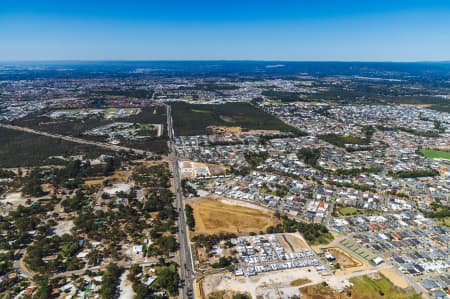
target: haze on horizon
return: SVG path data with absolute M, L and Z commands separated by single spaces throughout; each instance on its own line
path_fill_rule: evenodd
M 271 60 L 312 61 L 439 61 L 450 60 L 450 2 L 444 0 L 428 1 L 383 0 L 377 1 L 282 1 L 222 1 L 141 1 L 137 0 L 121 1 L 56 1 L 52 0 L 34 1 L 29 0 L 19 1 L 5 0 L 0 7 L 0 61 L 41 60 Z

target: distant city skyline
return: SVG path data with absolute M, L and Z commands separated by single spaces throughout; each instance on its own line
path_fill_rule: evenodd
M 235 1 L 140 1 L 136 0 L 122 1 L 51 1 L 13 1 L 5 0 L 0 7 L 0 61 L 69 60 L 261 60 L 284 61 L 450 61 L 450 1 L 354 1 Z

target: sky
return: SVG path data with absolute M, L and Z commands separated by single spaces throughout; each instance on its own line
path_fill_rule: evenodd
M 450 0 L 438 0 L 337 0 L 333 1 L 271 0 L 212 0 L 206 1 L 186 0 L 182 1 L 174 0 L 89 0 L 0 0 L 0 61 L 41 60 L 279 60 L 304 61 L 450 61 Z

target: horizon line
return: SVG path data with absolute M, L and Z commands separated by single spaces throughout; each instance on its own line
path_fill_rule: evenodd
M 446 60 L 371 60 L 305 60 L 261 59 L 53 59 L 55 60 L 47 59 L 20 59 L 16 60 L 0 60 L 0 63 L 43 63 L 66 62 L 272 62 L 295 63 L 450 63 L 450 59 Z

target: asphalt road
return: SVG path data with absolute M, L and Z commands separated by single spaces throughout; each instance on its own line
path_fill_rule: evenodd
M 190 298 L 194 298 L 194 291 L 193 287 L 194 275 L 192 259 L 190 248 L 189 239 L 187 233 L 187 227 L 185 219 L 185 213 L 182 190 L 181 183 L 181 178 L 179 174 L 179 162 L 174 144 L 175 138 L 173 128 L 173 124 L 170 105 L 167 105 L 167 126 L 169 138 L 169 159 L 172 163 L 174 184 L 174 191 L 176 195 L 176 208 L 179 214 L 178 221 L 178 241 L 180 245 L 179 251 L 180 275 L 183 282 L 181 286 L 181 294 L 184 299 Z

